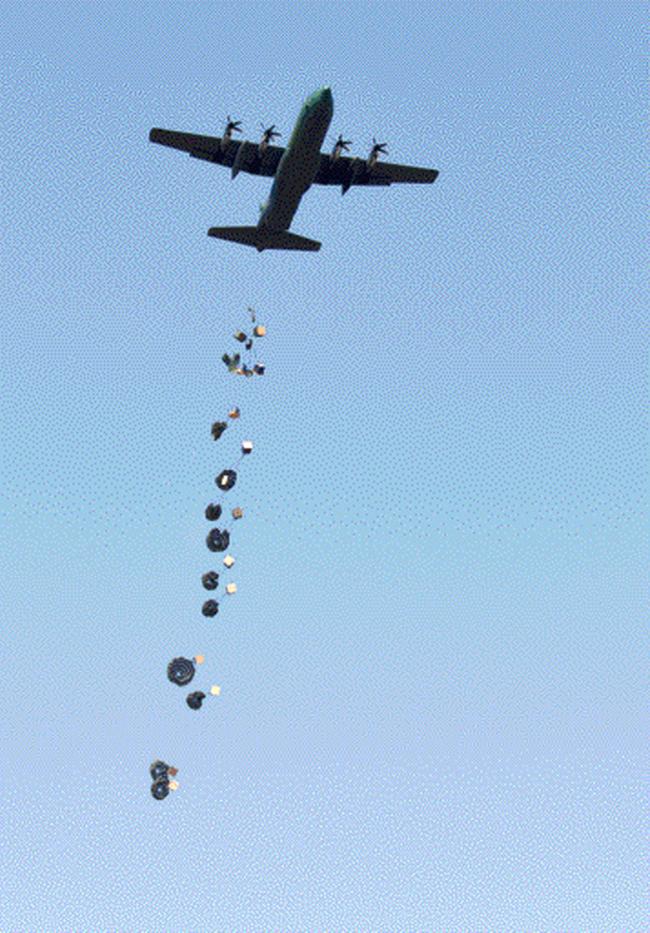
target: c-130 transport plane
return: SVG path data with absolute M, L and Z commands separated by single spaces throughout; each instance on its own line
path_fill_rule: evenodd
M 433 183 L 439 174 L 437 170 L 380 162 L 377 157 L 385 151 L 385 144 L 375 142 L 367 159 L 353 158 L 341 155 L 351 144 L 340 136 L 330 155 L 319 152 L 333 116 L 333 99 L 330 87 L 324 87 L 307 98 L 301 110 L 286 149 L 272 144 L 273 138 L 280 135 L 273 126 L 266 129 L 259 143 L 234 140 L 232 134 L 239 131 L 239 121 L 228 120 L 223 138 L 204 136 L 156 128 L 150 130 L 149 141 L 189 152 L 190 156 L 229 167 L 233 179 L 241 171 L 274 178 L 269 198 L 260 208 L 260 217 L 257 226 L 211 227 L 207 235 L 255 247 L 260 252 L 266 249 L 280 249 L 318 251 L 322 243 L 288 232 L 302 197 L 312 184 L 340 185 L 344 195 L 352 185 L 373 185 L 388 186 L 394 183 Z

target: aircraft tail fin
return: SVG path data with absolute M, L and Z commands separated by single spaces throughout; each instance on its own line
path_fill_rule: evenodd
M 226 240 L 255 247 L 260 252 L 266 249 L 276 249 L 310 251 L 319 251 L 321 246 L 320 242 L 285 231 L 275 232 L 264 231 L 255 226 L 242 226 L 238 227 L 211 227 L 207 235 Z

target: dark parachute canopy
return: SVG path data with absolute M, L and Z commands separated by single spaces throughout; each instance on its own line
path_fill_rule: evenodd
M 150 767 L 150 776 L 154 781 L 167 776 L 170 770 L 170 766 L 162 760 L 155 760 Z M 175 772 L 175 769 L 171 770 Z
M 222 490 L 227 491 L 233 488 L 237 479 L 237 474 L 235 470 L 229 469 L 223 471 L 216 477 L 215 481 L 216 485 Z
M 210 571 L 202 574 L 202 583 L 203 587 L 207 590 L 216 590 L 218 586 L 219 580 L 219 574 L 214 571 Z
M 215 441 L 219 439 L 223 433 L 227 428 L 227 422 L 217 421 L 212 424 L 211 431 L 212 436 Z
M 201 708 L 202 703 L 206 696 L 206 694 L 200 691 L 195 692 L 191 693 L 186 697 L 186 702 L 190 709 L 196 710 Z
M 235 372 L 239 367 L 241 360 L 240 354 L 235 353 L 232 357 L 227 353 L 223 353 L 222 360 L 227 367 L 229 372 Z
M 208 521 L 217 521 L 220 517 L 222 513 L 222 506 L 217 503 L 210 503 L 205 510 L 205 516 Z
M 219 605 L 217 601 L 213 599 L 208 599 L 210 600 L 205 601 L 202 607 L 202 612 L 204 616 L 209 617 L 213 617 L 217 615 L 219 610 Z
M 213 552 L 221 552 L 227 550 L 230 543 L 230 536 L 228 530 L 221 530 L 218 528 L 212 528 L 206 538 L 206 544 L 209 550 Z
M 151 788 L 151 795 L 157 800 L 163 800 L 168 796 L 170 789 L 168 778 L 160 778 L 152 783 Z
M 266 326 L 256 323 L 256 315 L 254 309 L 248 308 L 251 317 L 252 333 L 247 333 L 242 330 L 235 331 L 233 337 L 239 344 L 243 344 L 245 352 L 243 358 L 239 352 L 223 354 L 222 359 L 230 372 L 242 376 L 250 377 L 254 375 L 263 375 L 265 370 L 264 365 L 258 361 L 253 367 L 252 362 L 252 354 L 255 338 L 260 338 L 266 336 Z
M 158 800 L 165 799 L 171 790 L 175 790 L 178 785 L 174 782 L 170 781 L 170 777 L 174 777 L 178 773 L 178 769 L 170 766 L 164 761 L 157 759 L 150 766 L 149 771 L 153 782 L 151 786 L 151 793 L 154 798 Z
M 184 686 L 191 682 L 195 675 L 196 671 L 194 661 L 183 657 L 174 658 L 168 665 L 167 670 L 167 676 L 169 680 L 179 686 Z

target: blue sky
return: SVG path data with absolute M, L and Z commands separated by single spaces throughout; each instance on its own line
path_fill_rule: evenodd
M 497 931 L 640 931 L 644 929 L 642 704 L 647 537 L 647 284 L 641 273 L 648 230 L 643 208 L 644 3 L 233 3 L 3 4 L 2 55 L 2 411 L 4 688 L 0 926 L 3 931 Z M 364 156 L 374 136 L 388 143 L 390 160 L 439 168 L 435 186 L 306 193 L 291 229 L 323 242 L 320 254 L 264 253 L 209 239 L 208 226 L 254 223 L 270 181 L 229 172 L 147 142 L 152 125 L 218 135 L 230 113 L 254 139 L 261 120 L 289 135 L 303 98 L 325 83 L 334 89 L 333 138 L 341 131 Z M 247 511 L 232 534 L 238 592 L 212 622 L 202 618 L 200 575 L 214 563 L 205 547 L 204 507 L 245 436 L 256 443 L 225 503 Z M 267 327 L 264 379 L 237 380 L 219 363 L 252 304 Z M 164 673 L 172 656 L 206 654 L 195 685 L 221 684 L 223 693 L 192 713 Z M 157 756 L 179 767 L 179 791 L 160 804 L 149 796 L 148 764 Z M 215 445 L 208 429 L 234 403 L 243 415 Z

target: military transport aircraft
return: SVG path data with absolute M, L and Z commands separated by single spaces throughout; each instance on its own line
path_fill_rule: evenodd
M 333 116 L 333 99 L 330 87 L 324 87 L 311 95 L 304 103 L 286 148 L 274 145 L 271 140 L 280 135 L 274 125 L 265 130 L 259 143 L 233 140 L 233 132 L 241 132 L 240 122 L 228 117 L 223 137 L 204 136 L 155 128 L 150 131 L 150 141 L 188 152 L 191 156 L 229 167 L 233 179 L 241 171 L 274 178 L 268 202 L 261 205 L 258 226 L 211 227 L 207 235 L 255 247 L 260 252 L 266 249 L 280 249 L 318 251 L 322 243 L 288 232 L 303 195 L 312 184 L 340 185 L 343 195 L 353 185 L 389 186 L 394 183 L 433 183 L 439 174 L 437 170 L 379 162 L 379 155 L 384 153 L 386 144 L 375 141 L 367 159 L 353 158 L 341 155 L 349 149 L 350 141 L 339 137 L 330 155 L 319 152 Z

